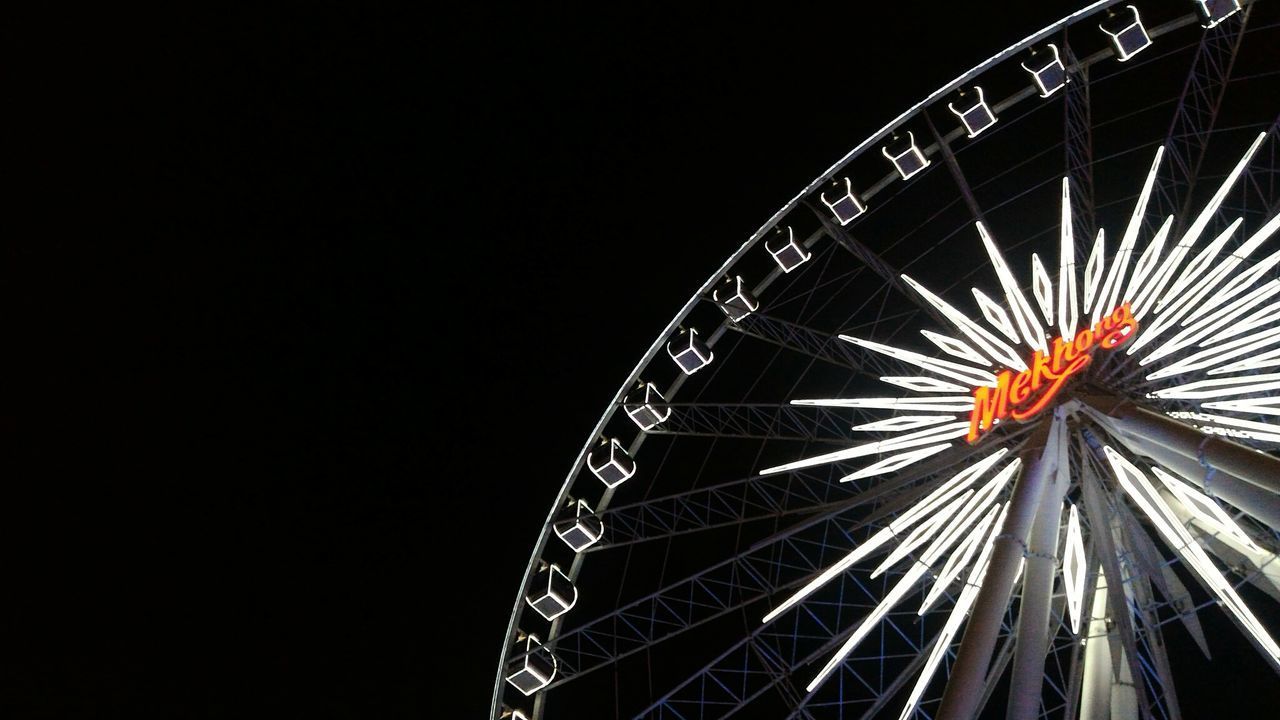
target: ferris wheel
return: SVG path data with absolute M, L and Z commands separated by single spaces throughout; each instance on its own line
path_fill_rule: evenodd
M 491 710 L 492 718 L 976 718 L 1181 718 L 1180 694 L 1199 691 L 1180 666 L 1211 657 L 1280 673 L 1280 181 L 1280 5 L 1271 1 L 1103 1 L 1048 26 L 959 76 L 855 147 L 783 206 L 690 297 L 625 380 L 575 461 L 536 540 L 502 644 Z M 1231 628 L 1239 653 L 1224 659 L 1211 625 Z

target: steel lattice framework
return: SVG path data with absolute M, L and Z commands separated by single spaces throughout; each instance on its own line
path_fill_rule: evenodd
M 1241 661 L 1280 672 L 1280 422 L 1280 256 L 1274 236 L 1280 228 L 1280 4 L 1269 2 L 1121 3 L 1103 0 L 1027 38 L 955 79 L 860 144 L 778 211 L 687 301 L 626 379 L 577 458 L 537 541 L 503 642 L 491 717 L 600 717 L 973 718 L 994 702 L 1014 718 L 1180 717 L 1177 642 L 1211 653 L 1203 613 L 1225 613 L 1253 654 Z

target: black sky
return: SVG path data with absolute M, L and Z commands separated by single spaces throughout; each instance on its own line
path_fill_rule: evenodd
M 7 572 L 0 713 L 9 718 L 170 717 L 483 717 L 512 600 L 541 522 L 594 421 L 642 353 L 700 283 L 788 198 L 858 142 L 945 81 L 1078 6 L 1069 2 L 1040 2 L 821 8 L 631 7 L 625 12 L 565 7 L 414 9 L 319 3 L 236 11 L 120 12 L 73 19 L 51 39 L 28 38 L 7 74 L 26 101 L 12 105 L 15 149 L 32 165 L 10 197 L 16 208 L 40 208 L 35 226 L 6 243 L 10 374 L 4 422 L 5 456 L 15 463 L 0 516 L 0 564 Z

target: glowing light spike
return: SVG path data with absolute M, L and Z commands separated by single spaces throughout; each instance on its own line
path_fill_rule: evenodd
M 1092 322 L 1096 324 L 1103 315 L 1118 305 L 1129 261 L 1137 239 L 1153 189 L 1160 163 L 1164 153 L 1164 147 L 1160 146 L 1157 150 L 1130 218 L 1112 261 L 1110 269 L 1099 291 L 1092 315 Z
M 950 447 L 953 443 L 945 443 L 906 452 L 883 459 L 867 467 L 841 478 L 839 482 L 849 482 L 863 478 L 892 473 L 914 463 L 932 456 Z
M 1280 416 L 1280 397 L 1268 397 L 1266 398 L 1259 398 L 1206 402 L 1201 404 L 1201 408 L 1240 412 L 1244 413 Z
M 1274 266 L 1280 263 L 1280 251 L 1276 251 L 1240 274 L 1232 277 L 1220 291 L 1205 299 L 1201 306 L 1193 310 L 1188 317 L 1187 323 L 1192 322 L 1243 292 L 1258 280 L 1266 276 Z M 1229 256 L 1223 265 L 1230 264 L 1231 270 L 1246 258 L 1280 228 L 1280 213 L 1270 219 L 1248 240 Z
M 1135 316 L 1140 320 L 1155 303 L 1191 248 L 1216 214 L 1231 188 L 1247 166 L 1252 157 L 1267 135 L 1264 131 L 1258 135 L 1252 145 L 1220 185 L 1201 212 L 1187 229 L 1169 255 L 1154 274 L 1152 279 L 1139 293 L 1133 304 Z
M 918 392 L 928 393 L 949 392 L 967 392 L 971 390 L 972 386 L 964 386 L 928 377 L 909 377 L 894 376 L 890 377 L 880 377 L 881 381 Z
M 793 400 L 790 404 L 829 407 L 840 407 L 948 413 L 970 411 L 973 406 L 973 396 L 942 396 L 944 397 L 904 398 L 863 398 L 841 399 L 813 399 Z
M 1241 544 L 1255 552 L 1264 552 L 1243 529 L 1216 503 L 1197 489 L 1159 468 L 1152 466 L 1152 472 L 1173 494 L 1181 500 L 1184 507 L 1206 525 L 1218 531 L 1229 535 Z
M 1273 296 L 1280 293 L 1280 280 L 1274 280 L 1233 301 L 1221 310 L 1219 314 L 1204 319 L 1197 323 L 1189 325 L 1149 353 L 1140 364 L 1146 364 L 1171 353 L 1199 342 L 1223 328 L 1228 326 L 1237 318 Z M 1131 345 L 1125 353 L 1133 355 L 1134 349 Z
M 1073 235 L 1073 224 L 1069 192 L 1069 179 L 1064 177 L 1062 181 L 1060 238 L 1060 255 L 1057 315 L 1061 337 L 1069 338 L 1074 336 L 1079 315 L 1079 308 L 1076 290 L 1075 250 Z
M 969 500 L 975 495 L 975 491 L 970 489 L 953 499 L 928 520 L 921 524 L 888 555 L 872 572 L 870 576 L 873 579 L 879 576 L 902 560 L 945 528 L 948 520 Z
M 920 617 L 927 613 L 950 586 L 957 576 L 967 567 L 973 555 L 981 545 L 986 533 L 995 517 L 1000 505 L 996 504 L 989 507 L 987 512 L 976 528 L 969 534 L 950 556 L 938 575 L 917 612 Z
M 884 440 L 872 442 L 761 470 L 760 475 L 766 475 L 851 459 L 935 443 L 967 433 L 968 422 L 957 422 L 934 428 L 930 428 Z
M 988 322 L 1012 342 L 1020 342 L 1016 329 L 1001 306 L 977 288 L 972 288 L 971 290 L 983 315 Z
M 927 330 L 921 329 L 921 334 L 949 355 L 989 367 L 993 364 L 991 360 L 983 356 L 971 347 L 959 340 Z
M 983 544 L 981 553 L 943 628 L 940 632 L 901 714 L 899 720 L 905 720 L 914 713 L 921 697 L 927 688 L 942 660 L 947 654 L 951 641 L 968 613 L 982 585 L 988 566 L 993 547 L 993 540 L 1003 527 L 1003 522 L 1007 509 L 1007 502 L 1001 509 L 999 518 L 992 526 L 991 533 Z
M 937 309 L 963 334 L 976 344 L 981 351 L 998 363 L 1016 370 L 1024 370 L 1028 366 L 1013 349 L 949 304 L 904 273 L 901 278 L 927 301 Z
M 797 604 L 818 589 L 875 551 L 894 537 L 893 532 L 888 528 L 881 528 L 870 538 L 812 580 L 776 608 L 764 616 L 761 623 L 768 623 Z
M 1128 302 L 1132 305 L 1136 293 L 1153 269 L 1157 266 L 1159 258 L 1172 227 L 1174 216 L 1168 215 L 1152 240 L 1142 254 L 1135 266 L 1134 271 L 1122 296 L 1122 302 Z
M 1250 376 L 1201 380 L 1155 391 L 1151 394 L 1159 398 L 1197 400 L 1255 393 L 1280 388 L 1280 374 L 1260 374 Z
M 1280 341 L 1280 328 L 1273 328 L 1217 345 L 1188 356 L 1169 366 L 1145 376 L 1149 380 L 1160 379 L 1207 368 L 1244 355 L 1252 357 L 1257 350 Z
M 1243 218 L 1237 218 L 1228 228 L 1187 264 L 1182 273 L 1157 304 L 1155 310 L 1161 312 L 1177 299 L 1184 298 L 1189 295 L 1188 290 L 1192 284 L 1212 268 L 1216 271 L 1221 270 L 1221 263 L 1215 262 L 1226 243 L 1243 222 Z
M 1095 297 L 1098 293 L 1099 287 L 1099 280 L 1102 276 L 1105 264 L 1105 232 L 1100 227 L 1087 261 L 1085 270 L 1083 311 L 1087 313 L 1091 310 Z
M 1068 611 L 1070 618 L 1072 633 L 1078 635 L 1080 630 L 1085 583 L 1086 565 L 1085 554 L 1076 505 L 1070 505 L 1068 527 L 1064 540 L 1062 572 Z
M 1196 306 L 1203 297 L 1215 288 L 1216 283 L 1209 281 L 1201 281 L 1195 290 L 1182 295 L 1170 305 L 1158 305 L 1156 311 L 1159 315 L 1155 321 L 1143 329 L 1142 335 L 1132 343 L 1131 352 L 1135 352 L 1162 334 L 1168 329 L 1176 326 L 1191 308 Z M 1203 252 L 1188 267 L 1183 276 L 1197 278 L 1213 259 L 1226 241 L 1243 221 L 1238 218 Z M 1193 272 L 1193 265 L 1207 254 L 1207 262 L 1201 266 L 1201 270 Z M 1210 276 L 1218 281 L 1222 277 L 1220 273 L 1214 273 Z
M 895 432 L 935 425 L 950 420 L 956 420 L 955 416 L 933 415 L 908 415 L 895 417 L 854 426 L 850 429 L 854 431 L 879 432 Z
M 891 539 L 911 528 L 917 521 L 928 516 L 936 509 L 977 480 L 1007 453 L 1007 449 L 1001 449 L 977 463 L 957 473 L 897 517 L 886 527 L 879 530 L 863 544 L 848 553 L 839 561 L 812 580 L 763 618 L 763 622 L 767 623 L 798 603 L 831 580 L 876 550 Z
M 1280 318 L 1280 302 L 1276 302 L 1267 305 L 1251 313 L 1229 327 L 1225 328 L 1220 332 L 1210 337 L 1199 345 L 1203 348 L 1252 330 L 1270 325 Z
M 1038 255 L 1033 252 L 1032 259 L 1033 292 L 1047 325 L 1052 326 L 1054 317 L 1053 310 L 1053 299 L 1054 295 L 1052 283 L 1046 270 Z
M 1251 357 L 1247 359 L 1209 370 L 1207 374 L 1212 375 L 1222 374 L 1280 366 L 1280 348 Z
M 807 692 L 812 692 L 833 672 L 888 613 L 894 607 L 911 592 L 927 569 L 922 565 L 914 564 L 876 607 L 860 623 L 850 636 L 807 687 Z
M 995 375 L 985 370 L 941 359 L 931 358 L 921 354 L 887 345 L 846 335 L 838 335 L 841 340 L 890 356 L 939 375 L 961 381 L 971 387 L 977 385 L 994 385 L 996 381 Z
M 944 534 L 929 547 L 921 557 L 921 562 L 928 566 L 934 565 L 939 559 L 977 519 L 980 508 L 990 502 L 1018 471 L 1021 463 L 1020 459 L 1015 459 L 973 495 L 960 509 Z
M 1004 291 L 1008 306 L 1022 336 L 1028 346 L 1048 353 L 1048 348 L 1045 342 L 1045 331 L 1034 314 L 1021 289 L 984 224 L 980 221 L 975 224 Z
M 1249 633 L 1273 662 L 1280 663 L 1280 648 L 1210 559 L 1206 553 L 1185 528 L 1177 520 L 1177 516 L 1140 470 L 1109 446 L 1104 446 L 1104 452 L 1112 468 L 1113 474 L 1126 493 L 1135 502 L 1164 538 L 1166 542 L 1200 577 L 1206 586 L 1212 591 L 1245 631 Z

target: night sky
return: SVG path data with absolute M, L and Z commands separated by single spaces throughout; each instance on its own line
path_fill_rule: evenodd
M 69 22 L 54 39 L 17 39 L 21 59 L 5 73 L 25 101 L 8 106 L 20 125 L 9 136 L 31 171 L 12 175 L 14 207 L 40 209 L 30 232 L 7 232 L 6 321 L 11 335 L 3 433 L 8 482 L 0 516 L 0 565 L 5 571 L 0 710 L 6 718 L 484 717 L 510 608 L 540 525 L 590 428 L 642 353 L 704 279 L 787 199 L 866 136 L 950 78 L 1079 6 L 1077 2 L 959 4 L 928 13 L 922 4 L 846 4 L 839 14 L 785 5 L 754 13 L 741 3 L 701 9 L 632 7 L 629 13 L 568 8 L 409 10 L 314 2 L 273 9 L 106 13 Z

